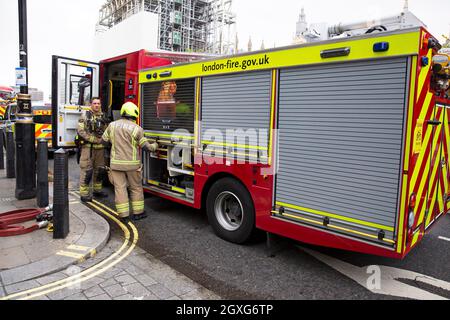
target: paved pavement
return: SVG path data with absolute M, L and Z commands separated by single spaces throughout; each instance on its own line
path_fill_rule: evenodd
M 99 203 L 93 203 L 88 207 L 80 203 L 76 194 L 70 193 L 70 220 L 71 232 L 65 240 L 53 240 L 51 233 L 44 229 L 25 235 L 7 238 L 0 238 L 0 300 L 12 299 L 27 300 L 219 300 L 220 297 L 173 269 L 139 248 L 139 230 L 131 223 L 125 225 L 118 220 L 115 212 L 101 207 Z M 35 208 L 35 200 L 18 201 L 14 198 L 15 180 L 4 179 L 5 173 L 0 170 L 0 213 L 21 208 Z M 73 190 L 77 184 L 75 180 L 70 183 Z
M 72 197 L 71 201 L 69 218 L 70 222 L 70 232 L 66 239 L 58 240 L 53 239 L 53 234 L 45 229 L 38 230 L 24 235 L 2 238 L 0 239 L 0 277 L 5 285 L 30 279 L 43 274 L 55 272 L 62 270 L 73 264 L 80 262 L 93 255 L 103 248 L 109 238 L 110 229 L 108 223 L 89 209 L 83 206 Z M 19 201 L 14 198 L 15 180 L 0 177 L 0 212 L 5 212 L 13 210 L 36 207 L 36 199 Z M 23 226 L 32 226 L 36 221 L 25 222 Z
M 207 300 L 216 300 L 220 298 L 208 290 L 146 253 L 141 248 L 136 248 L 130 256 L 111 268 L 91 278 L 78 282 L 89 269 L 102 262 L 115 253 L 121 243 L 120 239 L 112 239 L 102 251 L 95 257 L 81 264 L 60 272 L 0 288 L 0 296 L 4 295 L 1 290 L 14 299 L 49 300 Z M 53 287 L 45 287 L 59 281 L 61 288 L 57 290 L 51 291 Z M 43 286 L 44 288 L 37 291 L 29 291 Z M 26 292 L 24 295 L 19 292 Z

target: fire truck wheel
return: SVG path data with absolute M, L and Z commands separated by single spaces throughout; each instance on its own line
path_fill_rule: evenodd
M 209 222 L 216 234 L 223 239 L 233 243 L 242 244 L 248 241 L 251 237 L 255 229 L 255 212 L 253 202 L 249 193 L 245 187 L 241 183 L 234 179 L 230 178 L 225 178 L 216 182 L 211 188 L 208 194 L 206 205 L 207 213 Z

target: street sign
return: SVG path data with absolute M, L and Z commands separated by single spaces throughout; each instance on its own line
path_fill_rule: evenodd
M 20 68 L 16 68 L 16 86 L 27 86 L 27 69 L 23 67 L 18 67 Z

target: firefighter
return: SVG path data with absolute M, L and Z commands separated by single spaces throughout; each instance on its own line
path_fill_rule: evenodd
M 144 136 L 144 130 L 136 123 L 139 116 L 139 109 L 133 102 L 127 102 L 122 106 L 121 113 L 121 119 L 110 124 L 103 135 L 103 140 L 112 144 L 111 153 L 111 161 L 109 175 L 111 182 L 114 186 L 115 190 L 115 202 L 117 211 L 121 219 L 126 221 L 130 216 L 130 207 L 131 205 L 132 220 L 140 220 L 146 218 L 147 216 L 144 210 L 144 198 L 142 180 L 142 165 L 139 147 L 148 152 L 155 152 L 158 148 L 158 143 L 150 144 Z M 129 198 L 127 188 L 131 194 Z
M 93 195 L 96 197 L 108 197 L 102 190 L 103 186 L 102 184 L 103 174 L 105 170 L 105 158 L 104 153 L 105 145 L 102 139 L 102 136 L 107 126 L 107 122 L 101 109 L 101 101 L 98 97 L 91 100 L 91 109 L 82 114 L 78 124 L 78 135 L 77 140 L 80 152 L 80 193 L 82 202 L 87 202 L 92 201 L 92 190 L 91 185 L 93 182 Z

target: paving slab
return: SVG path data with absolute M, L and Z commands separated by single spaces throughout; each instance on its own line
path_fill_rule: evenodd
M 127 293 L 123 287 L 119 284 L 116 284 L 108 287 L 104 287 L 103 290 L 110 296 L 114 299 L 115 298 L 121 296 L 128 294 Z
M 156 284 L 157 282 L 156 280 L 145 274 L 141 275 L 139 275 L 135 277 L 137 281 L 138 281 L 144 286 L 150 286 Z
M 163 285 L 158 283 L 159 284 L 152 285 L 148 287 L 147 288 L 155 295 L 161 299 L 163 299 L 164 300 L 173 296 L 176 295 L 173 291 L 171 291 Z
M 92 298 L 101 295 L 106 294 L 104 290 L 98 285 L 95 286 L 90 288 L 91 289 L 86 290 L 83 292 L 84 294 L 87 298 Z
M 1 256 L 0 265 L 0 269 L 8 269 L 13 268 L 18 265 L 25 265 L 31 263 L 31 261 L 28 257 L 23 247 L 21 246 L 17 246 L 19 247 L 14 247 L 2 249 L 0 249 L 0 258 Z
M 143 285 L 139 283 L 136 283 L 132 284 L 124 286 L 124 289 L 135 298 L 143 298 L 151 293 L 150 292 L 150 291 L 143 286 Z
M 116 276 L 115 279 L 118 282 L 123 286 L 124 286 L 138 282 L 137 281 L 137 279 L 128 274 L 126 274 L 121 276 Z

